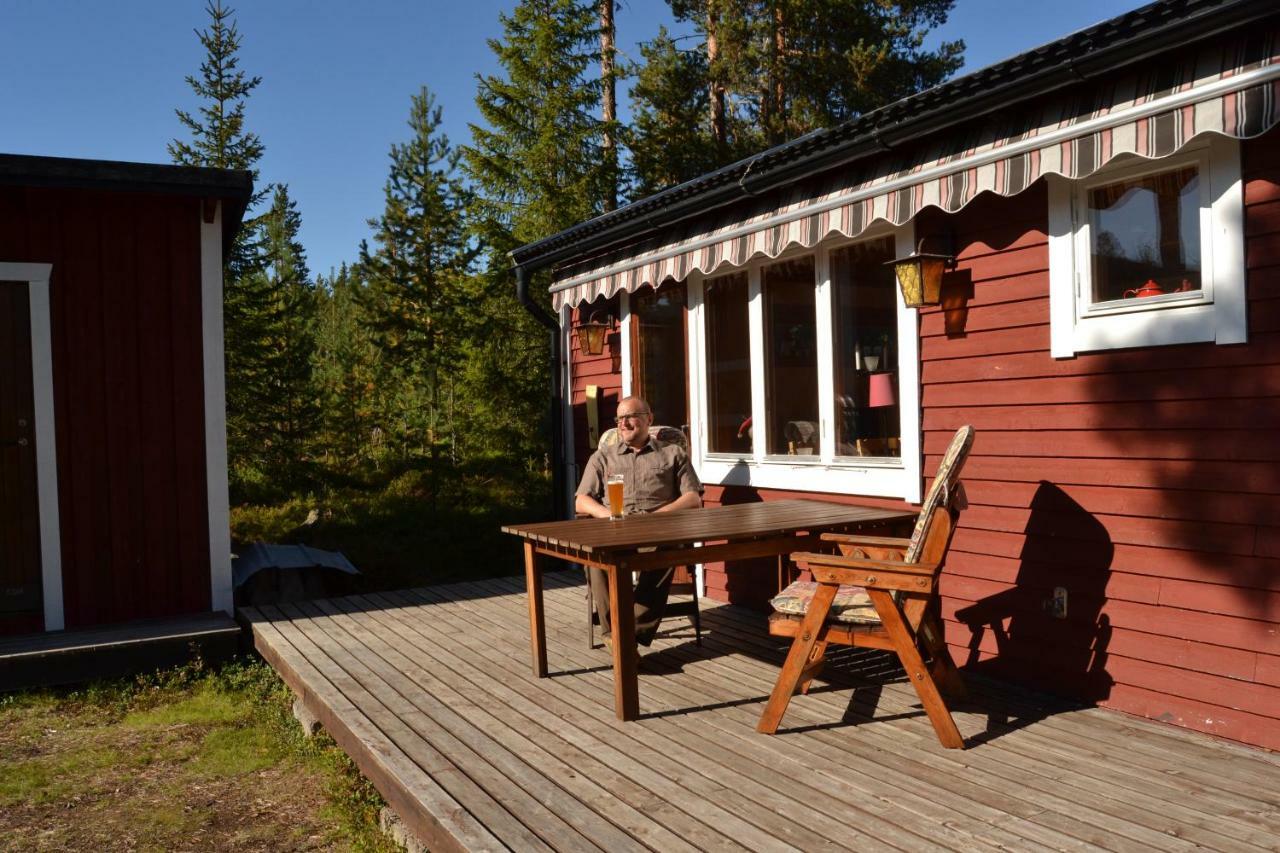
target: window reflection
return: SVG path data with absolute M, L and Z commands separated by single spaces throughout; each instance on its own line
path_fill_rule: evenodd
M 745 272 L 709 280 L 705 286 L 705 302 L 707 337 L 708 448 L 711 452 L 749 455 L 752 449 L 750 356 L 747 277 Z
M 658 423 L 688 429 L 685 308 L 686 304 L 686 288 L 684 284 L 669 283 L 656 291 L 646 288 L 630 295 L 631 327 L 631 363 L 633 392 L 648 402 Z
M 812 455 L 821 453 L 820 429 L 818 415 L 816 318 L 815 313 L 815 273 L 813 257 L 808 257 L 766 266 L 761 274 L 766 343 L 765 356 L 766 403 L 769 417 L 766 454 Z
M 1092 263 L 1093 301 L 1098 302 L 1197 290 L 1201 290 L 1201 266 L 1199 228 L 1199 180 L 1196 166 L 1188 166 L 1173 171 L 1122 181 L 1091 189 L 1088 194 Z
M 895 257 L 893 241 L 889 238 L 863 242 L 833 251 L 830 256 L 833 294 L 833 322 L 836 456 L 897 457 L 901 455 L 898 371 L 898 345 L 895 282 L 892 267 L 884 265 Z

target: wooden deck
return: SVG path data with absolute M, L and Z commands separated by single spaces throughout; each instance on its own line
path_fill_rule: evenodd
M 826 684 L 794 700 L 778 736 L 757 735 L 754 728 L 786 649 L 765 633 L 763 617 L 743 609 L 706 603 L 703 648 L 695 647 L 687 620 L 671 619 L 640 665 L 640 720 L 624 724 L 614 719 L 612 678 L 605 649 L 586 649 L 584 587 L 577 571 L 547 574 L 546 606 L 550 678 L 532 678 L 523 580 L 511 578 L 241 611 L 261 651 L 431 850 L 481 849 L 554 850 L 979 850 L 984 849 L 1275 850 L 1280 836 L 1280 757 L 1103 710 L 1058 708 L 1024 695 L 981 684 L 955 714 L 969 750 L 942 750 L 910 687 L 881 652 L 850 652 Z

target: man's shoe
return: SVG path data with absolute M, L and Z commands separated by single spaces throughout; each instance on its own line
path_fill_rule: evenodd
M 611 634 L 606 634 L 604 637 L 604 645 L 611 658 L 613 653 L 613 643 Z M 637 648 L 632 647 L 632 654 L 634 662 L 638 665 L 640 661 L 640 654 Z

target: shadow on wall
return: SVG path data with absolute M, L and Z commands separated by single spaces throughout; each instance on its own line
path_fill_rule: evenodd
M 763 611 L 768 609 L 768 600 L 775 594 L 778 581 L 778 563 L 776 558 L 764 557 L 745 560 L 737 560 L 726 564 L 726 591 L 729 602 L 758 609 Z M 750 486 L 725 486 L 721 498 L 721 506 L 763 502 L 757 488 Z M 738 463 L 745 468 L 745 463 Z
M 1041 481 L 1032 500 L 1015 586 L 957 611 L 956 618 L 967 625 L 972 633 L 966 669 L 999 678 L 1015 677 L 1049 691 L 1095 702 L 1108 698 L 1113 681 L 1106 671 L 1110 624 L 1102 610 L 1115 549 L 1103 525 L 1054 483 Z M 1055 598 L 1056 587 L 1068 591 L 1065 601 Z

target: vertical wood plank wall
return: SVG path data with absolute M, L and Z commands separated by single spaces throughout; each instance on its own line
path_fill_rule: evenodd
M 0 261 L 52 263 L 51 315 L 64 602 L 67 628 L 208 610 L 210 605 L 209 550 L 202 379 L 198 199 L 63 189 L 0 187 Z
M 931 477 L 954 429 L 965 422 L 978 427 L 978 438 L 964 477 L 971 506 L 962 517 L 942 583 L 948 640 L 961 666 L 1120 710 L 1274 749 L 1280 746 L 1280 147 L 1276 132 L 1244 143 L 1249 343 L 1233 346 L 1202 344 L 1113 351 L 1057 361 L 1049 355 L 1047 196 L 1043 180 L 1013 199 L 984 195 L 944 224 L 955 227 L 960 262 L 947 287 L 969 293 L 961 333 L 947 336 L 943 311 L 929 308 L 921 314 L 922 398 L 926 478 Z M 761 606 L 773 590 L 771 565 L 707 571 L 708 596 Z M 589 362 L 573 354 L 575 419 L 588 383 L 616 389 L 621 377 L 609 377 L 607 352 Z M 709 505 L 796 496 L 795 492 L 707 487 Z M 1059 585 L 1067 590 L 1067 619 L 1054 619 L 1043 606 Z M 931 209 L 918 218 L 919 229 L 942 227 L 947 217 Z M 894 501 L 818 494 L 822 499 L 894 505 Z M 574 427 L 585 435 L 585 414 Z

